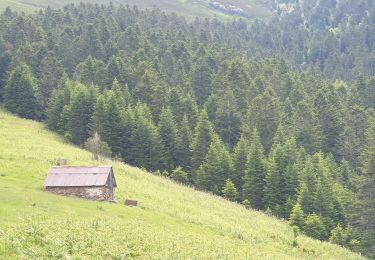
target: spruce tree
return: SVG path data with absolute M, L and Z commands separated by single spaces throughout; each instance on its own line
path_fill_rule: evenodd
M 292 212 L 289 219 L 289 224 L 292 226 L 296 226 L 302 230 L 303 230 L 304 224 L 305 219 L 303 210 L 302 209 L 300 204 L 298 203 L 296 203 L 293 208 Z
M 247 112 L 246 117 L 246 122 L 242 128 L 242 130 L 246 132 L 250 130 L 251 132 L 254 127 L 258 129 L 262 145 L 264 145 L 264 148 L 267 153 L 269 152 L 271 147 L 273 138 L 276 132 L 279 122 L 281 116 L 280 112 L 281 110 L 279 101 L 272 89 L 267 89 L 263 94 L 256 97 L 253 101 Z M 250 132 L 248 135 L 252 134 Z
M 365 145 L 360 157 L 361 165 L 362 165 L 361 170 L 363 174 L 363 177 L 360 182 L 359 193 L 359 197 L 361 201 L 359 210 L 355 215 L 356 224 L 363 235 L 361 248 L 371 256 L 375 256 L 374 244 L 375 246 L 375 218 L 374 220 L 375 212 L 375 118 L 371 118 L 368 123 L 365 133 Z
M 101 136 L 102 136 L 106 135 L 105 131 L 108 125 L 107 118 L 106 119 L 107 114 L 106 111 L 107 109 L 106 104 L 106 100 L 104 95 L 99 95 L 97 98 L 96 103 L 93 110 L 93 115 L 91 119 L 90 125 L 90 129 L 91 133 L 95 133 L 96 132 Z
M 62 114 L 63 116 L 64 107 L 68 107 L 70 103 L 71 93 L 70 88 L 67 86 L 71 84 L 67 82 L 62 86 L 55 90 L 54 90 L 46 111 L 46 123 L 49 129 L 53 130 L 61 134 L 67 131 L 67 127 L 63 119 Z
M 39 85 L 38 87 L 42 100 L 41 100 L 44 107 L 46 107 L 53 91 L 53 89 L 57 88 L 58 83 L 64 71 L 60 61 L 58 60 L 53 52 L 49 52 L 46 56 L 41 62 L 40 67 Z
M 314 196 L 311 190 L 310 191 L 306 183 L 302 182 L 300 188 L 299 187 L 298 198 L 298 202 L 301 206 L 302 210 L 307 214 L 314 212 Z
M 122 141 L 122 132 L 124 127 L 122 110 L 121 110 L 119 102 L 121 101 L 114 91 L 108 91 L 106 94 L 106 105 L 104 127 L 103 140 L 108 143 L 111 149 L 114 156 L 119 156 L 121 153 L 123 144 Z
M 238 139 L 240 130 L 240 115 L 236 99 L 232 90 L 227 88 L 223 93 L 218 94 L 219 96 L 216 101 L 217 107 L 215 113 L 215 118 L 214 123 L 216 131 L 224 142 L 231 148 L 235 145 Z
M 239 194 L 236 187 L 233 182 L 229 179 L 227 179 L 225 183 L 225 185 L 222 190 L 222 193 L 225 198 L 232 201 L 236 201 L 238 199 L 239 195 Z
M 190 159 L 191 157 L 191 153 L 190 149 L 192 141 L 192 136 L 191 129 L 189 124 L 188 117 L 184 115 L 178 132 L 179 136 L 179 141 L 180 139 L 179 145 L 177 148 L 177 164 L 181 166 L 184 170 L 190 171 L 191 169 L 191 163 Z M 191 179 L 192 175 L 189 175 L 189 179 L 192 183 L 193 180 Z
M 310 106 L 304 101 L 300 101 L 297 105 L 292 117 L 293 126 L 296 139 L 297 143 L 305 148 L 309 153 L 313 153 L 318 151 L 322 146 L 322 142 L 323 138 L 322 133 L 322 129 L 318 119 L 316 115 Z
M 4 104 L 5 108 L 11 112 L 16 114 L 22 117 L 32 119 L 38 119 L 40 114 L 38 101 L 37 96 L 37 82 L 28 66 L 25 64 L 15 67 L 10 73 L 6 85 L 4 89 Z
M 170 176 L 172 179 L 178 182 L 183 183 L 188 183 L 188 175 L 179 165 L 177 168 L 173 170 Z
M 305 234 L 316 239 L 323 240 L 327 239 L 328 234 L 325 225 L 323 221 L 319 216 L 314 213 L 309 215 L 308 215 L 305 220 L 304 226 L 304 230 L 303 228 Z
M 80 145 L 83 145 L 90 135 L 89 125 L 92 115 L 93 110 L 96 100 L 95 101 L 96 94 L 93 88 L 89 89 L 89 88 L 79 83 L 77 83 L 73 94 L 71 100 L 69 107 L 68 124 L 68 130 L 71 137 L 73 143 Z
M 151 113 L 147 105 L 141 104 L 137 104 L 134 110 L 133 121 L 133 125 L 131 131 L 131 135 L 129 139 L 129 145 L 127 161 L 132 164 L 142 167 L 152 171 L 159 169 L 165 169 L 165 154 L 163 145 L 157 128 L 155 124 L 152 119 Z
M 172 111 L 168 107 L 163 109 L 160 115 L 159 122 L 159 133 L 163 147 L 164 147 L 165 155 L 166 169 L 171 172 L 177 165 L 179 160 L 177 152 L 180 142 L 176 123 L 173 116 Z
M 265 206 L 271 210 L 278 215 L 282 212 L 276 212 L 276 210 L 279 206 L 283 204 L 282 191 L 281 189 L 284 183 L 283 176 L 284 178 L 283 173 L 276 163 L 274 158 L 271 157 L 268 161 L 267 166 L 267 172 L 265 177 L 265 181 L 264 196 Z
M 234 166 L 234 170 L 231 179 L 240 192 L 242 191 L 243 181 L 244 176 L 245 174 L 247 163 L 247 158 L 249 146 L 248 140 L 242 135 L 234 149 L 233 158 Z
M 247 165 L 244 177 L 244 182 L 242 190 L 242 196 L 243 200 L 248 200 L 251 202 L 251 206 L 257 209 L 264 209 L 265 202 L 264 199 L 265 175 L 266 175 L 266 163 L 264 158 L 263 149 L 258 132 L 255 128 L 252 134 L 251 143 L 248 156 Z
M 193 172 L 197 170 L 203 161 L 207 153 L 211 143 L 213 139 L 214 132 L 211 124 L 208 118 L 207 112 L 204 110 L 202 110 L 198 120 L 197 125 L 194 130 L 193 138 L 191 146 L 191 158 L 192 170 Z
M 220 194 L 227 178 L 232 174 L 233 168 L 232 159 L 226 147 L 223 143 L 218 136 L 214 136 L 213 140 L 206 155 L 202 164 L 199 168 L 197 172 L 197 185 L 201 188 L 215 193 Z

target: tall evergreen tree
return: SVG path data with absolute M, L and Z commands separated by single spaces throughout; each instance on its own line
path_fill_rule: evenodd
M 375 119 L 371 118 L 368 123 L 365 134 L 366 139 L 364 148 L 360 156 L 362 168 L 363 177 L 361 182 L 359 195 L 361 202 L 358 214 L 356 214 L 356 222 L 359 228 L 363 234 L 363 240 L 362 249 L 370 254 L 370 256 L 374 256 L 375 235 L 375 218 L 374 220 L 375 212 Z
M 297 202 L 293 208 L 292 212 L 290 216 L 289 223 L 292 226 L 296 226 L 302 230 L 303 230 L 304 224 L 304 213 L 302 209 L 300 204 L 298 203 Z
M 95 89 L 86 87 L 78 82 L 75 87 L 74 93 L 72 94 L 71 101 L 69 106 L 68 127 L 68 131 L 70 135 L 72 142 L 76 144 L 81 145 L 88 139 L 90 135 L 89 124 L 91 119 L 96 97 Z
M 122 141 L 123 127 L 124 129 L 123 117 L 121 107 L 120 109 L 121 104 L 119 104 L 119 98 L 114 91 L 106 91 L 106 98 L 105 115 L 103 127 L 104 127 L 102 136 L 103 140 L 107 143 L 111 149 L 113 156 L 120 156 L 122 149 L 123 144 Z
M 223 189 L 222 188 L 222 193 L 224 197 L 228 199 L 228 200 L 235 201 L 238 199 L 239 194 L 236 187 L 233 182 L 229 179 L 227 179 L 225 183 L 225 185 Z
M 64 71 L 62 66 L 59 60 L 58 60 L 53 52 L 51 52 L 46 55 L 41 62 L 39 70 L 40 70 L 39 81 L 38 89 L 41 96 L 44 107 L 47 105 L 52 93 L 53 89 L 57 88 L 59 80 L 60 80 Z
M 309 105 L 304 101 L 302 101 L 297 104 L 296 110 L 294 112 L 292 120 L 297 143 L 305 148 L 309 153 L 313 153 L 318 151 L 322 146 L 322 131 L 321 126 L 315 114 Z
M 153 171 L 159 169 L 165 169 L 165 154 L 163 145 L 157 128 L 152 119 L 151 113 L 146 105 L 138 104 L 134 110 L 133 120 L 133 124 L 131 132 L 130 141 L 130 147 L 128 150 L 128 162 L 130 163 Z
M 220 96 L 216 102 L 217 105 L 214 122 L 216 132 L 219 134 L 222 139 L 229 147 L 233 147 L 237 141 L 239 136 L 240 128 L 240 115 L 239 110 L 237 106 L 237 102 L 232 90 L 227 88 L 222 94 L 220 92 Z
M 243 200 L 248 200 L 251 202 L 251 206 L 257 209 L 264 209 L 265 202 L 264 197 L 265 178 L 266 172 L 266 163 L 264 157 L 264 152 L 263 147 L 261 143 L 258 131 L 254 128 L 252 135 L 250 148 L 248 156 L 247 165 L 244 177 L 244 182 L 242 190 L 242 196 Z
M 18 66 L 12 70 L 7 81 L 6 85 L 4 89 L 4 102 L 5 108 L 11 112 L 16 114 L 22 117 L 33 119 L 37 119 L 40 114 L 39 107 L 39 103 L 37 97 L 37 82 L 28 66 L 24 64 Z
M 227 149 L 223 143 L 218 136 L 214 136 L 211 144 L 202 164 L 199 168 L 197 172 L 197 184 L 200 188 L 211 191 L 217 194 L 220 194 L 225 184 L 225 182 L 233 172 L 233 168 L 232 159 Z
M 194 130 L 192 143 L 191 146 L 191 154 L 192 172 L 196 171 L 203 161 L 207 153 L 211 143 L 213 139 L 214 132 L 211 123 L 208 118 L 207 112 L 204 110 L 202 110 L 199 117 L 197 124 Z
M 242 135 L 234 149 L 233 157 L 234 165 L 234 170 L 231 179 L 239 192 L 241 192 L 242 191 L 243 181 L 247 165 L 247 158 L 248 154 L 249 146 L 248 140 Z
M 190 171 L 191 167 L 191 153 L 190 149 L 192 141 L 192 134 L 187 115 L 184 115 L 180 125 L 180 129 L 178 132 L 180 141 L 178 146 L 177 149 L 178 154 L 176 158 L 179 165 L 184 169 L 188 171 Z M 192 183 L 191 175 L 189 175 L 190 180 Z
M 163 146 L 165 150 L 165 157 L 166 167 L 168 171 L 172 171 L 177 165 L 176 164 L 179 158 L 177 153 L 180 145 L 180 138 L 178 132 L 177 125 L 175 121 L 171 110 L 167 107 L 162 110 L 160 115 L 159 122 L 159 133 Z
M 273 138 L 276 132 L 277 128 L 279 124 L 281 108 L 279 102 L 272 89 L 267 89 L 263 94 L 258 96 L 254 99 L 247 112 L 245 124 L 243 126 L 243 131 L 247 132 L 249 137 L 252 133 L 251 132 L 253 127 L 259 129 L 260 133 L 261 142 L 264 147 L 266 152 L 268 153 L 271 147 Z
M 57 132 L 61 134 L 65 133 L 68 130 L 62 115 L 65 107 L 65 111 L 70 104 L 71 90 L 69 86 L 73 83 L 67 79 L 60 88 L 54 90 L 46 111 L 46 117 L 47 115 L 46 121 L 48 128 Z

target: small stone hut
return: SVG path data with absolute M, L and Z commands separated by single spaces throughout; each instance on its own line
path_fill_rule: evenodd
M 97 166 L 93 167 L 73 166 L 54 166 L 49 171 L 44 186 L 46 191 L 57 194 L 67 196 L 74 196 L 89 199 L 103 201 L 115 201 L 115 189 L 117 186 L 112 166 Z

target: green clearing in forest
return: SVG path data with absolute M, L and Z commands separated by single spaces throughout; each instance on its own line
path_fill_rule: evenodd
M 67 4 L 83 2 L 91 3 L 106 4 L 112 2 L 115 4 L 119 4 L 132 6 L 136 5 L 140 8 L 152 8 L 156 6 L 162 10 L 168 12 L 174 12 L 181 15 L 184 15 L 190 18 L 198 16 L 199 17 L 211 17 L 216 16 L 223 19 L 232 19 L 234 16 L 217 11 L 209 6 L 209 0 L 119 0 L 115 1 L 105 0 L 84 0 L 80 1 L 68 0 L 0 0 L 0 12 L 9 6 L 15 10 L 28 12 L 32 12 L 41 8 L 45 8 L 48 6 L 55 8 L 61 8 Z M 247 2 L 249 7 L 248 10 L 254 17 L 260 17 L 267 16 L 271 13 L 262 4 L 258 2 L 260 0 L 241 0 L 240 3 Z M 234 1 L 230 0 L 221 0 L 221 1 L 233 4 Z

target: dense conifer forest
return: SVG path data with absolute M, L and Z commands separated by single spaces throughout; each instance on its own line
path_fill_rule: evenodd
M 97 133 L 109 148 L 112 156 L 128 163 L 227 198 L 287 220 L 301 232 L 321 240 L 327 240 L 375 258 L 375 105 L 374 6 L 372 1 L 349 1 L 311 1 L 301 4 L 290 0 L 288 12 L 280 10 L 270 22 L 254 21 L 250 25 L 242 19 L 227 23 L 214 19 L 198 19 L 188 22 L 182 17 L 155 9 L 146 11 L 127 6 L 70 5 L 61 10 L 47 9 L 28 16 L 8 9 L 0 15 L 0 99 L 9 111 L 26 118 L 45 121 L 49 128 L 63 135 L 65 139 L 80 146 Z

